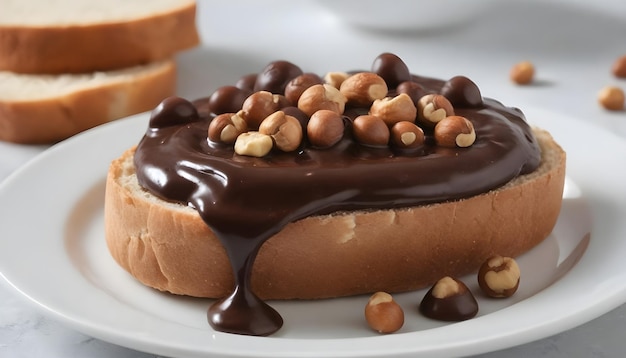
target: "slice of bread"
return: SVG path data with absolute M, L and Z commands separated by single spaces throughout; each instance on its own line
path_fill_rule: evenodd
M 84 73 L 124 68 L 167 59 L 177 52 L 197 45 L 199 41 L 195 23 L 196 3 L 191 0 L 100 0 L 94 1 L 72 0 L 58 0 L 51 3 L 43 0 L 4 1 L 0 7 L 0 71 L 9 71 L 21 73 Z
M 11 72 L 0 72 L 0 140 L 21 143 L 49 143 L 62 140 L 89 128 L 120 118 L 152 109 L 163 99 L 174 94 L 176 85 L 176 66 L 174 60 L 167 60 L 133 67 L 120 70 L 82 74 L 45 75 L 18 74 Z
M 313 216 L 291 223 L 263 244 L 256 259 L 252 275 L 252 287 L 256 294 L 265 299 L 320 298 L 351 295 L 380 291 L 395 292 L 422 288 L 447 275 L 457 276 L 476 271 L 484 260 L 494 254 L 515 257 L 533 248 L 551 233 L 560 211 L 565 177 L 565 154 L 546 131 L 534 130 L 542 151 L 541 166 L 533 172 L 516 178 L 504 186 L 486 193 L 461 200 L 400 209 L 335 213 L 331 215 Z M 142 188 L 137 181 L 133 160 L 133 148 L 111 163 L 107 179 L 105 201 L 105 235 L 110 253 L 121 266 L 145 285 L 177 294 L 204 297 L 224 297 L 233 289 L 233 274 L 223 246 L 193 208 L 177 203 L 163 201 Z

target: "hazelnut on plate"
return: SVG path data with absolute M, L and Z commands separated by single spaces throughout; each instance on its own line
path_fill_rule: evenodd
M 478 311 L 478 304 L 471 292 L 463 282 L 448 276 L 446 276 L 436 282 L 424 297 L 419 306 L 419 311 L 425 316 L 433 319 L 445 321 L 463 321 L 474 317 Z
M 504 257 L 496 255 L 487 259 L 481 266 L 478 273 L 478 282 L 481 289 L 487 296 L 497 298 L 511 297 L 516 292 L 519 286 L 520 278 L 520 271 L 519 267 L 514 259 L 509 257 Z
M 370 327 L 374 330 L 380 333 L 392 333 L 400 329 L 404 323 L 404 313 L 401 307 L 394 301 L 392 296 L 385 292 L 375 292 L 370 298 L 365 308 L 365 317 Z

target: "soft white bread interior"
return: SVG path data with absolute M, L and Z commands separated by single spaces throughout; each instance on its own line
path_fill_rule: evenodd
M 42 75 L 18 74 L 6 71 L 0 71 L 0 140 L 21 143 L 49 143 L 61 140 L 87 129 L 113 120 L 152 109 L 163 99 L 174 94 L 176 87 L 176 64 L 172 59 L 113 71 L 84 74 Z
M 193 0 L 95 0 L 90 1 L 78 0 L 21 0 L 17 1 L 3 1 L 0 7 L 0 71 L 9 71 L 23 73 L 82 73 L 124 68 L 169 58 L 179 51 L 196 46 L 200 40 L 195 26 L 196 4 Z
M 319 298 L 342 296 L 380 291 L 395 292 L 421 288 L 446 275 L 457 276 L 475 271 L 486 258 L 494 254 L 516 257 L 534 247 L 548 236 L 555 225 L 561 206 L 565 172 L 565 154 L 546 131 L 534 130 L 542 149 L 542 164 L 535 172 L 517 178 L 502 187 L 484 194 L 461 200 L 401 209 L 334 213 L 330 215 L 309 217 L 290 224 L 263 245 L 257 257 L 252 275 L 252 288 L 259 296 L 266 299 Z M 110 165 L 106 186 L 105 207 L 105 228 L 108 247 L 113 257 L 121 266 L 145 285 L 177 294 L 205 297 L 223 297 L 233 289 L 233 276 L 225 250 L 194 209 L 180 204 L 160 200 L 139 186 L 133 164 L 134 149 L 130 149 Z

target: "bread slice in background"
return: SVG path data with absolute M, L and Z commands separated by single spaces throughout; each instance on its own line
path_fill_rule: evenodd
M 195 0 L 56 0 L 52 2 L 44 0 L 3 1 L 0 7 L 0 70 L 22 73 L 85 73 L 124 68 L 166 59 L 178 52 L 198 45 L 199 39 L 195 24 L 196 8 Z
M 534 172 L 520 176 L 501 187 L 479 195 L 460 200 L 399 209 L 345 212 L 309 217 L 291 223 L 262 245 L 254 265 L 252 276 L 252 288 L 260 297 L 268 299 L 312 299 L 360 294 L 378 291 L 396 292 L 422 288 L 447 275 L 458 276 L 476 271 L 485 259 L 494 254 L 515 257 L 529 250 L 544 240 L 552 231 L 560 212 L 565 176 L 566 154 L 546 131 L 534 130 L 542 151 L 541 165 Z M 134 149 L 130 149 L 111 164 L 107 180 L 105 199 L 105 235 L 111 255 L 122 267 L 145 285 L 177 294 L 204 297 L 223 297 L 230 293 L 234 286 L 233 274 L 224 247 L 194 209 L 182 204 L 162 200 L 142 188 L 137 181 L 133 160 Z
M 0 71 L 0 140 L 18 143 L 50 143 L 62 140 L 87 129 L 117 119 L 152 109 L 163 99 L 174 94 L 176 87 L 176 64 L 172 59 L 113 71 L 84 74 L 38 75 Z

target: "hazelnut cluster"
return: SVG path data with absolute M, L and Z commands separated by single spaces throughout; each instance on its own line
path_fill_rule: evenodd
M 449 276 L 445 276 L 434 283 L 425 295 L 419 305 L 419 312 L 426 317 L 444 321 L 461 321 L 473 318 L 478 312 L 479 308 L 478 303 L 471 291 L 462 281 Z M 485 260 L 479 269 L 477 275 L 479 287 L 484 295 L 491 298 L 506 298 L 511 296 L 518 290 L 520 279 L 520 269 L 516 262 L 513 258 L 494 255 Z M 379 333 L 386 334 L 398 331 L 404 324 L 404 311 L 391 295 L 385 292 L 376 292 L 369 299 L 365 308 L 365 317 L 369 327 Z
M 464 117 L 455 115 L 454 106 L 444 93 L 426 93 L 422 87 L 414 81 L 405 63 L 394 54 L 384 53 L 375 59 L 371 70 L 353 73 L 339 72 L 329 72 L 323 78 L 313 73 L 305 73 L 297 66 L 286 61 L 271 62 L 260 74 L 244 76 L 235 86 L 225 86 L 218 89 L 209 97 L 207 111 L 215 116 L 208 127 L 208 138 L 211 142 L 233 146 L 236 153 L 240 155 L 263 157 L 275 149 L 285 152 L 296 151 L 306 145 L 321 149 L 332 147 L 348 134 L 361 145 L 376 147 L 392 146 L 401 149 L 417 149 L 424 145 L 426 135 L 431 135 L 437 145 L 448 147 L 470 147 L 477 138 L 472 122 Z M 466 92 L 477 94 L 478 99 L 463 100 L 472 104 L 483 103 L 478 88 Z M 449 93 L 454 96 L 454 87 Z

